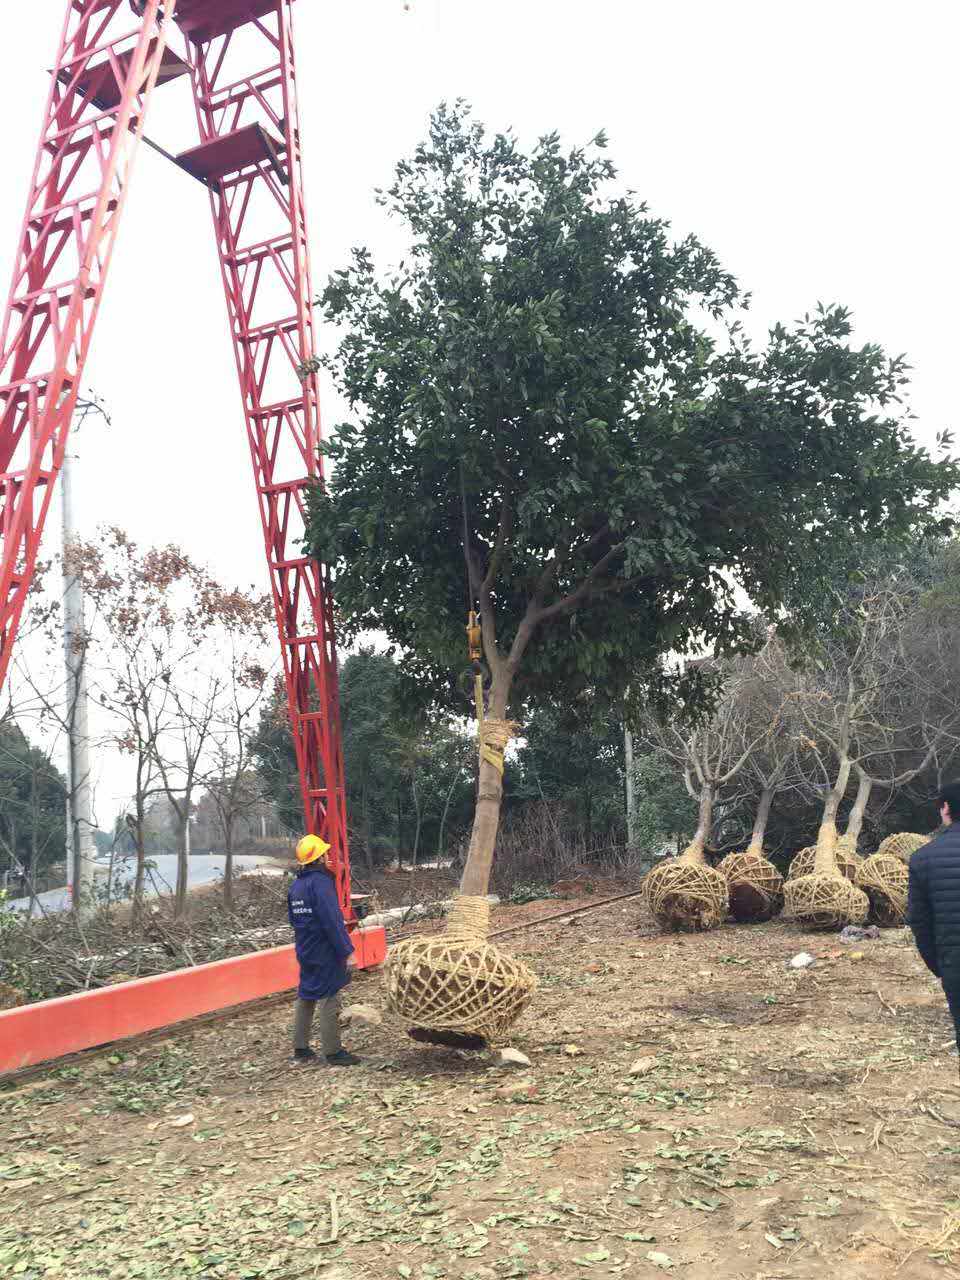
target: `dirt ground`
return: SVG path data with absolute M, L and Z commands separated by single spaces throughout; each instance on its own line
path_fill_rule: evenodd
M 352 1071 L 289 1066 L 288 1003 L 98 1055 L 0 1092 L 0 1276 L 111 1280 L 408 1278 L 412 1280 L 674 1275 L 685 1280 L 777 1280 L 960 1277 L 960 1096 L 950 1025 L 939 987 L 924 971 L 904 930 L 852 947 L 778 923 L 687 938 L 654 935 L 636 900 L 511 936 L 503 945 L 526 958 L 542 978 L 537 998 L 510 1041 L 532 1060 L 530 1068 L 499 1068 L 492 1057 L 417 1046 L 392 1024 L 349 1028 L 346 1039 L 366 1062 Z M 571 905 L 554 901 L 498 910 L 500 927 Z M 379 976 L 359 974 L 347 998 L 383 1007 Z M 791 970 L 787 961 L 802 949 L 818 957 L 809 970 Z

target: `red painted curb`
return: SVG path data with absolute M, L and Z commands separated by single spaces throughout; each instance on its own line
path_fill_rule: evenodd
M 151 1031 L 204 1014 L 288 990 L 297 985 L 298 971 L 293 946 L 285 946 L 48 1000 L 0 1012 L 0 1074 L 21 1069 L 71 1053 Z M 382 963 L 387 952 L 384 928 L 358 929 L 351 934 L 356 949 L 352 961 L 360 969 Z

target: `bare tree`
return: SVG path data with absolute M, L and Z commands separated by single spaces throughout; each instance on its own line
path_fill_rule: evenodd
M 645 746 L 673 761 L 682 771 L 686 790 L 698 806 L 698 823 L 690 848 L 703 852 L 713 832 L 717 799 L 721 791 L 740 775 L 755 751 L 775 735 L 779 721 L 779 710 L 773 711 L 769 719 L 762 714 L 757 724 L 756 707 L 746 695 L 750 682 L 750 670 L 743 662 L 731 666 L 723 694 L 713 715 L 701 725 L 686 731 L 671 725 L 647 729 L 641 736 Z M 736 803 L 729 797 L 727 804 Z
M 755 657 L 745 660 L 738 695 L 744 710 L 743 726 L 748 740 L 757 739 L 746 761 L 744 781 L 753 785 L 754 821 L 747 852 L 758 854 L 763 853 L 763 843 L 774 799 L 784 789 L 796 783 L 795 754 L 795 711 L 791 708 L 790 695 L 795 680 L 782 646 L 772 634 L 766 645 Z
M 202 780 L 216 812 L 224 844 L 224 902 L 231 906 L 233 898 L 234 844 L 237 825 L 241 819 L 262 809 L 265 797 L 254 764 L 251 742 L 254 715 L 259 709 L 270 681 L 270 673 L 256 657 L 241 651 L 238 641 L 264 641 L 263 631 L 270 621 L 265 602 L 256 602 L 248 614 L 242 631 L 231 630 L 231 658 L 226 692 L 210 735 L 210 765 Z
M 866 582 L 857 597 L 844 605 L 838 637 L 824 638 L 812 663 L 798 676 L 795 699 L 806 729 L 798 755 L 812 784 L 825 798 L 818 842 L 835 843 L 837 815 L 852 779 L 858 784 L 846 827 L 845 843 L 855 847 L 872 793 L 877 789 L 891 791 L 913 779 L 935 760 L 955 751 L 960 711 L 945 693 L 942 670 L 931 670 L 931 655 L 935 652 L 956 671 L 957 645 L 952 633 L 939 630 L 930 618 L 923 619 L 919 606 L 920 589 L 906 574 L 895 570 Z

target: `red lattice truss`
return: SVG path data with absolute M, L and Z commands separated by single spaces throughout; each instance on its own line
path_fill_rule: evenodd
M 343 911 L 352 923 L 331 587 L 323 566 L 299 554 L 306 488 L 320 478 L 317 377 L 297 372 L 315 354 L 291 0 L 68 0 L 0 341 L 0 684 L 5 677 L 69 429 L 129 183 L 130 170 L 153 91 L 186 75 L 192 86 L 201 143 L 176 159 L 208 189 L 279 633 L 292 733 L 298 761 L 306 828 L 330 841 Z

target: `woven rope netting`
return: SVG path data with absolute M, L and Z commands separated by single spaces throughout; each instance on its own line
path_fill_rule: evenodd
M 896 833 L 888 836 L 881 842 L 874 856 L 889 855 L 898 859 L 905 864 L 909 863 L 910 858 L 915 851 L 930 841 L 932 836 L 915 833 Z
M 534 974 L 520 961 L 508 955 L 487 940 L 490 905 L 486 898 L 463 896 L 453 903 L 445 933 L 404 939 L 391 947 L 386 964 L 387 1003 L 392 1012 L 421 1028 L 479 1035 L 488 1040 L 496 1039 L 523 1013 L 538 983 Z
M 776 867 L 759 852 L 747 850 L 742 852 L 729 854 L 719 863 L 718 870 L 725 878 L 728 888 L 730 912 L 739 922 L 760 922 L 768 920 L 780 912 L 783 904 L 783 879 Z
M 809 929 L 826 929 L 841 928 L 849 924 L 863 924 L 868 918 L 870 903 L 865 893 L 859 889 L 841 872 L 835 835 L 829 834 L 829 828 L 821 837 L 813 851 L 812 866 L 808 873 L 795 876 L 793 872 L 798 859 L 809 851 L 802 851 L 791 866 L 791 873 L 784 887 L 784 915 Z M 848 850 L 840 850 L 840 856 L 850 856 Z
M 880 926 L 895 927 L 903 925 L 906 919 L 909 871 L 899 858 L 889 853 L 878 852 L 864 860 L 858 868 L 856 884 L 870 898 L 870 919 Z
M 718 927 L 725 920 L 728 909 L 727 881 L 721 873 L 707 865 L 702 849 L 696 844 L 689 846 L 680 857 L 659 865 L 650 872 L 644 881 L 645 899 L 652 914 L 662 928 L 680 931 L 702 931 Z
M 786 876 L 787 882 L 813 874 L 817 845 L 812 845 L 800 850 L 792 860 Z M 851 882 L 854 881 L 859 860 L 851 850 L 849 843 L 844 843 L 847 837 L 842 837 L 837 840 L 835 848 L 835 858 L 838 871 Z

